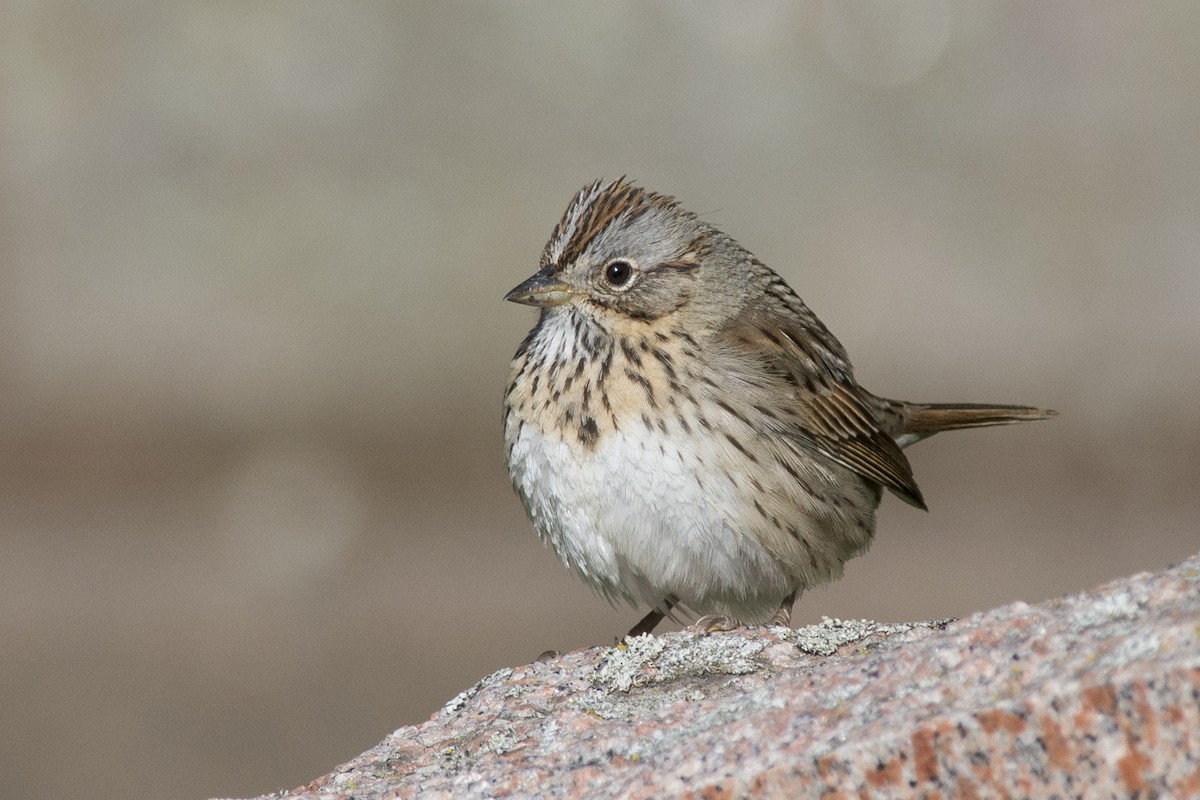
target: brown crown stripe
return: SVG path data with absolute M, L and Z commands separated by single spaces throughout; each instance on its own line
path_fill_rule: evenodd
M 594 189 L 595 183 L 579 192 L 562 220 L 556 228 L 552 241 L 561 235 L 563 224 L 576 212 L 578 217 L 570 238 L 563 246 L 560 258 L 554 266 L 560 268 L 576 260 L 596 236 L 600 234 L 616 217 L 624 215 L 633 219 L 652 208 L 672 209 L 678 207 L 675 198 L 642 189 L 622 177 L 602 189 L 587 206 L 580 210 L 576 208 Z

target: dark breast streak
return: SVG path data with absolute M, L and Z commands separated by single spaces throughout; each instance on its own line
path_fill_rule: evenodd
M 513 418 L 520 424 L 535 425 L 544 435 L 565 439 L 569 437 L 590 450 L 610 432 L 637 426 L 665 433 L 676 427 L 686 434 L 707 423 L 695 393 L 688 387 L 696 382 L 701 361 L 694 339 L 681 331 L 656 333 L 646 326 L 644 331 L 612 334 L 577 311 L 565 309 L 546 314 L 515 357 L 505 401 L 506 428 Z

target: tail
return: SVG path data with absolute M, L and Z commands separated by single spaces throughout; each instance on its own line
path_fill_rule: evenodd
M 942 431 L 969 428 L 1013 424 L 1020 422 L 1041 420 L 1058 415 L 1056 411 L 1015 405 L 901 403 L 899 409 L 901 425 L 901 435 L 896 438 L 904 446 Z

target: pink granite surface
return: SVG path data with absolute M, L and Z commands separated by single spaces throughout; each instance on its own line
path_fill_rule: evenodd
M 954 622 L 888 626 L 859 621 L 832 621 L 796 631 L 774 628 L 704 635 L 687 632 L 633 639 L 616 648 L 597 647 L 494 673 L 459 695 L 423 725 L 401 728 L 377 746 L 307 786 L 271 797 L 306 798 L 675 797 L 687 798 L 796 797 L 849 798 L 874 797 L 1200 797 L 1200 556 L 1158 573 L 1137 575 L 1086 593 L 1034 606 L 1017 603 Z

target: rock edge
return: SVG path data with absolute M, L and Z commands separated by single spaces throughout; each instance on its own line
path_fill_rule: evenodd
M 1200 789 L 1200 555 L 1158 573 L 1137 575 L 1081 594 L 1031 606 L 1017 602 L 963 620 L 893 625 L 832 619 L 803 629 L 763 628 L 705 635 L 688 631 L 629 639 L 615 647 L 595 647 L 494 673 L 454 698 L 424 724 L 400 728 L 380 744 L 304 787 L 263 797 L 326 800 L 337 798 L 646 797 L 722 797 L 997 796 L 1192 796 Z

